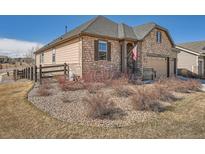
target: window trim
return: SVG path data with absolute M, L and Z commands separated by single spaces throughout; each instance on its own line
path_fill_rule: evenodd
M 44 62 L 44 53 L 43 51 L 40 55 L 40 64 L 43 64 Z
M 161 31 L 157 31 L 156 38 L 156 40 L 158 44 L 162 43 L 162 35 Z
M 107 60 L 108 56 L 107 57 L 108 51 L 108 42 L 103 40 L 99 40 L 98 43 L 98 60 Z M 100 50 L 100 43 L 105 44 L 106 44 L 106 50 Z M 105 59 L 101 59 L 100 57 L 100 53 L 105 53 Z
M 51 56 L 52 59 L 52 63 L 55 64 L 56 62 L 56 49 L 54 49 L 56 48 L 52 49 L 52 57 Z M 54 60 L 53 58 L 54 56 L 55 58 Z

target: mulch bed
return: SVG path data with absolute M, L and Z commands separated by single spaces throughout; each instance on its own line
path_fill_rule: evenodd
M 28 95 L 28 100 L 34 104 L 39 109 L 46 112 L 52 116 L 60 120 L 76 124 L 92 126 L 109 127 L 120 127 L 132 125 L 136 122 L 142 122 L 147 119 L 154 118 L 158 114 L 153 112 L 139 111 L 133 110 L 130 101 L 131 101 L 129 97 L 119 97 L 113 88 L 107 86 L 98 90 L 98 91 L 110 96 L 115 103 L 117 108 L 122 109 L 124 113 L 124 116 L 118 119 L 113 120 L 105 119 L 93 119 L 87 116 L 88 106 L 83 100 L 83 98 L 89 95 L 94 95 L 85 89 L 81 90 L 69 91 L 62 91 L 57 83 L 51 83 L 51 88 L 49 89 L 50 95 L 48 96 L 39 96 L 37 92 L 39 87 L 37 83 Z

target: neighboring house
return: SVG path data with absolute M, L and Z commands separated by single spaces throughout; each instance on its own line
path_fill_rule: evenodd
M 198 41 L 196 42 L 192 42 L 180 44 L 175 47 L 180 50 L 180 53 L 178 55 L 178 69 L 185 69 L 193 73 L 202 77 L 204 77 L 205 75 L 205 41 Z
M 34 63 L 34 59 L 32 58 L 28 58 L 24 57 L 26 58 L 13 58 L 14 62 L 18 62 L 22 63 L 33 64 Z
M 1 56 L 0 54 L 0 64 L 3 63 L 9 63 L 11 59 L 7 56 Z
M 136 45 L 139 53 L 137 64 L 138 71 L 143 75 L 146 69 L 149 68 L 154 69 L 157 78 L 162 77 L 168 77 L 176 74 L 177 56 L 177 51 L 168 30 L 154 23 L 150 23 L 138 26 L 132 27 L 122 23 L 118 24 L 102 16 L 97 16 L 97 17 L 85 23 L 65 34 L 41 48 L 35 52 L 35 61 L 37 66 L 41 65 L 47 65 L 69 63 L 72 72 L 82 77 L 92 71 L 96 71 L 101 72 L 105 70 L 113 72 L 122 72 L 126 73 L 131 70 L 130 53 L 131 49 Z

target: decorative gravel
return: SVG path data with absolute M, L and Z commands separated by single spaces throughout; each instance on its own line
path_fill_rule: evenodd
M 70 123 L 92 126 L 107 127 L 118 127 L 129 126 L 137 122 L 142 122 L 148 119 L 154 118 L 157 114 L 158 113 L 151 112 L 137 111 L 133 110 L 131 105 L 130 104 L 130 100 L 129 98 L 119 97 L 116 95 L 114 90 L 110 88 L 103 88 L 99 90 L 106 94 L 110 95 L 113 100 L 118 108 L 122 109 L 125 114 L 122 118 L 113 120 L 102 119 L 93 119 L 88 117 L 87 114 L 87 106 L 86 102 L 83 101 L 83 98 L 89 95 L 89 92 L 86 90 L 66 91 L 62 91 L 59 87 L 57 83 L 52 83 L 49 92 L 51 92 L 51 95 L 47 96 L 39 96 L 37 92 L 39 86 L 37 83 L 34 87 L 30 92 L 28 96 L 29 101 L 33 103 L 37 108 L 46 112 L 55 118 Z

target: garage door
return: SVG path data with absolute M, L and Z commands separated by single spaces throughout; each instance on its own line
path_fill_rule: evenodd
M 149 68 L 153 68 L 156 72 L 156 78 L 165 77 L 167 76 L 167 62 L 165 58 L 155 57 L 147 57 L 147 59 L 145 63 L 145 67 Z

